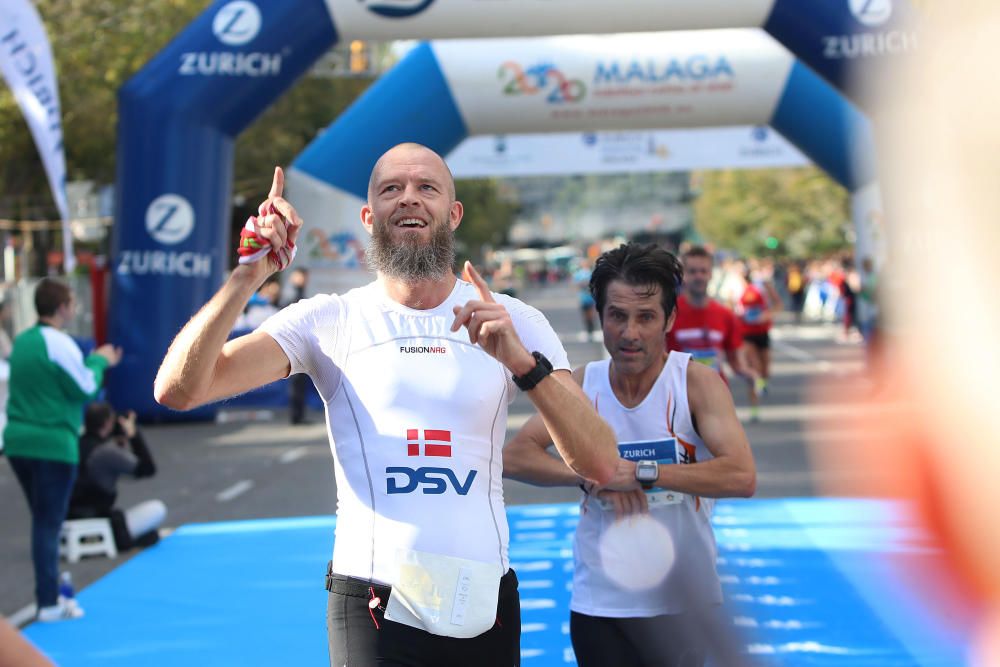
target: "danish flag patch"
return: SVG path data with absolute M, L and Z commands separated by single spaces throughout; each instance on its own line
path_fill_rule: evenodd
M 422 455 L 430 457 L 452 457 L 451 436 L 451 431 L 434 429 L 423 429 L 423 438 L 421 438 L 419 429 L 407 429 L 407 456 L 420 456 L 423 448 Z

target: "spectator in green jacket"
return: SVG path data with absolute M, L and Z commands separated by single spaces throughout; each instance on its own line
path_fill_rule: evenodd
M 73 602 L 58 597 L 58 543 L 77 469 L 79 454 L 77 445 L 84 404 L 98 395 L 106 369 L 120 362 L 121 350 L 109 344 L 103 345 L 85 358 L 72 338 L 62 330 L 72 319 L 76 304 L 72 291 L 62 281 L 46 278 L 37 285 L 34 297 L 39 322 L 16 337 L 9 360 L 10 366 L 8 421 L 4 431 L 6 454 L 25 495 L 32 517 L 32 557 L 35 574 L 38 621 L 52 621 L 83 616 L 83 611 Z

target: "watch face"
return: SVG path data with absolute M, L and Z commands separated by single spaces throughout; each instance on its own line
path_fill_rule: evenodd
M 636 480 L 650 482 L 655 481 L 658 477 L 657 463 L 653 462 L 644 461 L 637 464 L 636 475 Z

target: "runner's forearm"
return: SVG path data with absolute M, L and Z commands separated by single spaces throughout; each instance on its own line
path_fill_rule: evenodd
M 547 450 L 552 443 L 542 419 L 539 415 L 534 415 L 503 449 L 504 477 L 539 486 L 572 486 L 580 484 L 582 480 L 563 460 L 552 456 Z
M 161 365 L 154 384 L 154 395 L 157 401 L 171 408 L 184 410 L 201 404 L 210 387 L 220 353 L 236 321 L 251 297 L 267 276 L 266 263 L 260 262 L 254 264 L 237 266 L 221 289 L 184 327 L 172 343 Z
M 750 497 L 755 493 L 756 479 L 755 471 L 752 461 L 748 464 L 742 464 L 738 461 L 729 457 L 721 457 L 704 462 L 684 465 L 672 464 L 659 464 L 659 478 L 655 486 L 687 494 L 709 498 Z
M 604 484 L 611 480 L 617 467 L 619 456 L 614 433 L 604 420 L 600 418 L 569 374 L 564 372 L 557 372 L 548 376 L 527 394 L 537 408 L 560 455 L 568 466 L 579 476 L 599 484 Z

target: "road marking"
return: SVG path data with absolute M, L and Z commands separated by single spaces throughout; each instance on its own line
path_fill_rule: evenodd
M 784 353 L 800 361 L 812 362 L 816 362 L 820 361 L 818 357 L 805 351 L 784 342 L 774 341 L 774 347 L 780 350 Z
M 300 446 L 284 452 L 279 458 L 279 463 L 285 464 L 293 462 L 305 456 L 308 452 L 308 448 L 304 446 Z
M 222 491 L 215 496 L 218 502 L 227 502 L 250 490 L 254 485 L 253 481 L 249 480 L 243 480 Z
M 835 375 L 842 376 L 849 374 L 849 372 L 846 368 L 840 367 L 835 368 L 832 363 L 808 352 L 784 342 L 780 341 L 774 341 L 774 348 L 798 360 L 816 364 L 817 370 L 821 373 L 827 373 L 834 372 Z
M 762 421 L 811 421 L 829 419 L 851 418 L 875 413 L 898 414 L 907 408 L 903 403 L 886 403 L 869 401 L 865 403 L 829 403 L 817 404 L 813 403 L 797 404 L 762 404 L 758 410 Z M 744 422 L 750 417 L 750 409 L 747 405 L 735 408 L 739 419 Z

